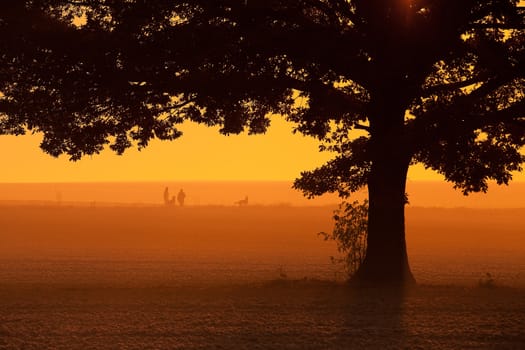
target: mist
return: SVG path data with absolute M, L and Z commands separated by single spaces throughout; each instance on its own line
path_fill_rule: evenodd
M 404 347 L 462 348 L 467 346 L 517 348 L 525 343 L 524 327 L 525 251 L 522 222 L 525 208 L 518 208 L 518 194 L 504 203 L 478 202 L 471 207 L 458 207 L 463 203 L 439 186 L 435 197 L 428 194 L 435 187 L 425 184 L 411 184 L 413 191 L 406 212 L 406 236 L 411 267 L 418 283 L 418 288 L 402 291 L 354 288 L 348 285 L 344 267 L 332 262 L 330 256 L 338 257 L 335 243 L 323 240 L 317 233 L 331 231 L 334 224 L 332 217 L 339 201 L 334 196 L 308 201 L 292 190 L 289 183 L 181 183 L 33 184 L 2 185 L 2 199 L 0 205 L 0 349 L 3 341 L 7 350 L 27 343 L 29 331 L 40 349 L 83 348 L 89 344 L 98 349 L 121 347 L 140 349 L 152 346 L 159 348 L 239 348 L 260 343 L 269 348 L 289 348 L 290 343 L 305 348 L 341 348 L 349 345 L 357 348 Z M 167 186 L 170 199 L 182 188 L 187 195 L 184 203 L 163 204 L 163 192 Z M 374 336 L 363 336 L 363 326 L 374 332 Z M 457 328 L 456 324 L 470 325 L 470 332 Z M 150 341 L 139 335 L 149 333 Z

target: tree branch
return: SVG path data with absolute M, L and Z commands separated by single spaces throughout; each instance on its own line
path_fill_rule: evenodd
M 354 129 L 364 130 L 368 132 L 370 132 L 370 128 L 371 127 L 360 124 L 356 123 L 355 125 L 354 123 Z
M 452 83 L 435 85 L 427 88 L 422 89 L 422 97 L 426 97 L 443 92 L 448 92 L 459 89 L 464 88 L 477 83 L 481 83 L 484 80 L 483 77 L 475 77 L 461 81 Z
M 193 97 L 183 102 L 181 102 L 175 105 L 166 106 L 163 108 L 156 109 L 156 111 L 160 113 L 165 112 L 172 111 L 172 110 L 181 108 L 191 103 L 195 102 L 197 98 L 195 97 Z

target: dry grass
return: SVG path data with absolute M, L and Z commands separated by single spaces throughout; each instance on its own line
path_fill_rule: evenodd
M 2 231 L 0 238 L 0 349 L 335 349 L 520 349 L 525 348 L 525 291 L 521 272 L 525 265 L 521 219 L 525 211 L 488 211 L 412 209 L 408 212 L 408 238 L 412 267 L 421 284 L 418 288 L 405 291 L 354 289 L 340 282 L 330 281 L 335 273 L 328 257 L 334 253 L 334 248 L 317 237 L 316 232 L 331 230 L 331 208 L 261 207 L 234 208 L 230 207 L 145 208 L 3 207 L 0 213 Z M 490 270 L 493 288 L 478 288 L 477 283 Z

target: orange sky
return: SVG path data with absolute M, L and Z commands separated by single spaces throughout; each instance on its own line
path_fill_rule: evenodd
M 269 131 L 264 135 L 249 136 L 245 134 L 225 136 L 219 134 L 217 129 L 188 123 L 183 126 L 184 135 L 179 139 L 172 142 L 153 141 L 145 150 L 130 149 L 121 157 L 108 150 L 99 155 L 85 158 L 77 162 L 70 162 L 65 155 L 57 159 L 42 152 L 38 146 L 41 135 L 17 136 L 0 136 L 0 162 L 5 165 L 0 173 L 0 182 L 68 182 L 133 181 L 169 181 L 247 180 L 292 180 L 298 176 L 302 170 L 312 169 L 322 164 L 330 158 L 329 154 L 319 152 L 317 140 L 292 133 L 292 125 L 275 116 Z M 409 180 L 440 180 L 441 176 L 417 166 L 410 169 Z M 515 180 L 525 180 L 524 174 L 517 174 Z
M 45 154 L 39 149 L 40 135 L 15 136 L 0 136 L 0 163 L 4 164 L 0 177 L 0 183 L 27 182 L 97 182 L 130 181 L 193 181 L 226 180 L 289 181 L 298 177 L 301 171 L 315 168 L 331 158 L 330 154 L 318 152 L 318 141 L 291 132 L 293 126 L 276 116 L 267 134 L 254 136 L 242 135 L 223 136 L 218 133 L 217 129 L 188 123 L 182 128 L 185 134 L 182 138 L 172 142 L 153 141 L 147 148 L 139 152 L 135 149 L 130 149 L 122 156 L 118 156 L 110 151 L 91 157 L 87 157 L 77 162 L 70 162 L 65 155 L 57 159 Z M 413 181 L 426 180 L 443 180 L 442 176 L 434 172 L 425 170 L 422 166 L 414 166 L 410 169 L 408 178 Z M 523 172 L 514 176 L 515 181 L 525 181 Z M 525 1 L 520 1 L 520 6 L 525 6 Z
M 35 135 L 18 137 L 0 136 L 0 162 L 7 165 L 0 174 L 0 182 L 67 182 L 90 181 L 152 181 L 175 180 L 291 180 L 298 176 L 301 170 L 312 169 L 330 158 L 330 155 L 319 153 L 316 140 L 297 134 L 293 135 L 291 131 L 291 125 L 276 117 L 266 135 L 236 135 L 224 136 L 219 134 L 217 129 L 188 123 L 182 127 L 184 134 L 180 139 L 170 142 L 157 140 L 141 151 L 130 149 L 122 156 L 117 156 L 109 149 L 98 155 L 85 158 L 77 162 L 70 162 L 66 155 L 56 159 L 42 152 L 38 146 L 41 136 Z

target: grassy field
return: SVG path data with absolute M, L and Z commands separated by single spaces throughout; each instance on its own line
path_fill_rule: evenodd
M 335 254 L 333 244 L 321 241 L 316 232 L 331 230 L 331 207 L 254 206 L 241 208 L 216 206 L 173 208 L 149 206 L 91 207 L 10 205 L 0 209 L 0 349 L 380 349 L 525 349 L 525 259 L 524 232 L 521 224 L 525 209 L 495 210 L 408 208 L 407 213 L 407 238 L 412 268 L 420 285 L 407 291 L 357 289 L 344 285 L 341 270 L 330 263 L 329 256 Z

